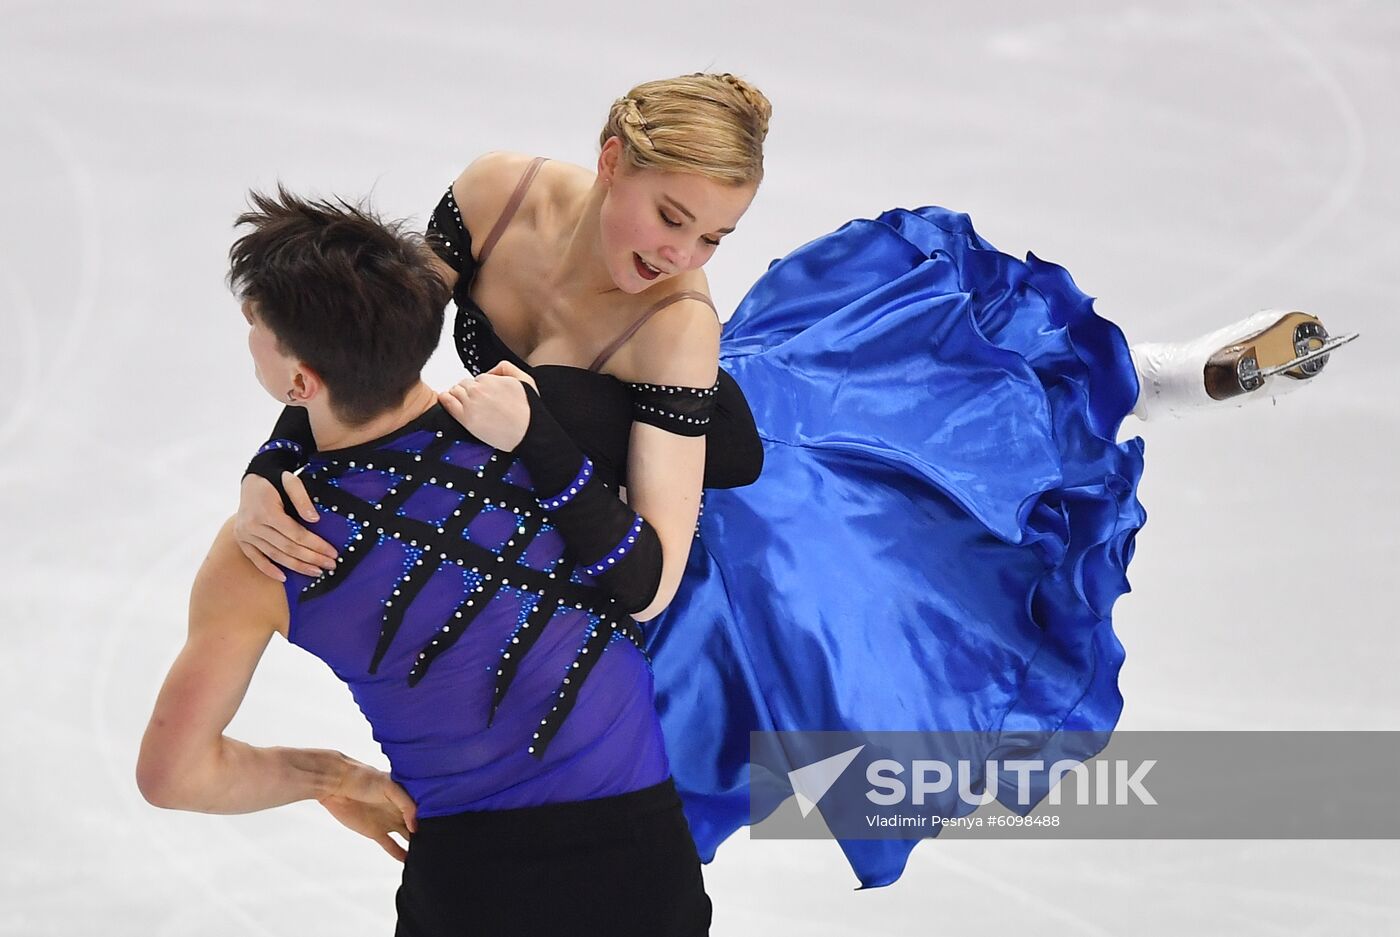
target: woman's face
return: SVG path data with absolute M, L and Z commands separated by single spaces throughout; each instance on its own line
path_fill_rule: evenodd
M 640 293 L 662 280 L 705 265 L 725 236 L 733 231 L 756 194 L 756 185 L 730 186 L 696 174 L 633 169 L 620 159 L 620 144 L 615 138 L 608 143 L 600 160 L 600 175 L 609 187 L 600 212 L 600 234 L 605 263 L 616 286 L 626 293 Z

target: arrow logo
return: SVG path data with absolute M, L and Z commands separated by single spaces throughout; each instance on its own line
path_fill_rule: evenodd
M 795 794 L 803 818 L 807 817 L 821 799 L 866 745 L 862 744 L 856 747 L 795 770 L 788 772 L 788 779 Z

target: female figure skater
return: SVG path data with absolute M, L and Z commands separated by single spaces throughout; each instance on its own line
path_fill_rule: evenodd
M 1142 440 L 1115 441 L 1122 418 L 1278 391 L 1313 377 L 1334 345 L 1313 316 L 1265 312 L 1188 344 L 1130 347 L 1057 265 L 1000 254 L 976 234 L 966 216 L 935 208 L 896 211 L 850 223 L 778 260 L 750 291 L 720 334 L 700 269 L 739 221 L 759 183 L 770 105 L 754 87 L 730 75 L 696 75 L 639 85 L 611 107 L 596 171 L 497 153 L 478 160 L 452 185 L 430 224 L 456 292 L 458 350 L 472 375 L 534 377 L 528 428 L 577 443 L 577 482 L 625 491 L 636 525 L 616 533 L 654 536 L 660 550 L 643 555 L 619 538 L 614 593 L 645 627 L 671 766 L 703 860 L 737 827 L 763 818 L 749 812 L 749 730 L 971 730 L 985 734 L 987 759 L 1034 756 L 1026 740 L 1072 729 L 1110 732 L 1122 708 L 1116 679 L 1124 655 L 1109 622 L 1144 514 L 1135 494 L 1142 467 Z M 245 477 L 238 535 L 251 560 L 309 570 L 335 562 L 329 551 L 284 515 L 273 487 L 255 474 Z M 840 842 L 863 886 L 898 879 L 914 841 Z M 309 519 L 307 502 L 279 459 L 312 442 L 304 436 L 260 456 L 252 471 L 286 483 L 287 507 Z M 442 399 L 468 430 L 487 417 L 470 376 Z M 690 542 L 702 484 L 710 489 L 694 545 Z M 611 555 L 599 540 L 580 559 L 606 563 Z M 1091 758 L 1103 743 L 1057 755 Z

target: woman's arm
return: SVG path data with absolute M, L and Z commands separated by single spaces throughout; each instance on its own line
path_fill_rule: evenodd
M 280 582 L 285 578 L 278 565 L 312 576 L 334 565 L 336 553 L 331 545 L 305 528 L 296 517 L 313 524 L 319 517 L 301 482 L 293 473 L 304 464 L 316 445 L 305 408 L 288 406 L 284 408 L 269 438 L 250 461 L 240 487 L 240 498 L 234 533 L 240 549 L 248 559 L 263 575 Z
M 438 397 L 443 406 L 468 432 L 486 445 L 519 458 L 529 473 L 536 500 L 566 544 L 575 561 L 630 614 L 641 610 L 653 600 L 661 577 L 661 547 L 655 531 L 646 519 L 635 513 L 594 473 L 591 461 L 556 420 L 540 398 L 532 377 L 506 360 L 488 372 L 466 378 Z
M 249 462 L 244 474 L 254 474 L 266 479 L 276 487 L 283 471 L 294 471 L 302 465 L 316 446 L 307 412 L 304 408 L 288 406 L 283 409 L 268 439 Z
M 705 468 L 705 424 L 688 424 L 684 433 L 641 421 L 634 422 L 629 443 L 627 500 L 625 504 L 592 480 L 573 495 L 572 477 L 560 468 L 580 459 L 535 394 L 531 396 L 531 424 L 517 451 L 541 488 L 542 502 L 577 555 L 596 569 L 600 581 L 625 600 L 624 605 L 638 622 L 659 616 L 675 596 L 684 573 L 694 535 Z M 721 326 L 711 307 L 697 300 L 682 300 L 661 311 L 639 329 L 624 347 L 628 353 L 617 361 L 621 378 L 632 384 L 688 389 L 704 402 L 716 383 Z M 547 492 L 563 485 L 564 505 L 552 504 Z M 569 450 L 568 461 L 550 454 Z M 603 566 L 615 559 L 614 568 Z
M 706 437 L 699 426 L 694 431 L 699 435 L 686 435 L 643 422 L 634 422 L 629 446 L 627 502 L 656 529 L 663 556 L 660 582 L 650 604 L 633 615 L 638 621 L 646 621 L 661 613 L 675 596 L 684 573 L 696 527 L 706 460 Z M 663 387 L 710 388 L 716 384 L 721 325 L 712 309 L 697 300 L 683 300 L 657 314 L 624 346 L 628 353 L 617 361 L 626 381 Z
M 629 481 L 627 495 L 629 506 L 648 520 L 656 530 L 662 553 L 661 577 L 651 602 L 632 616 L 639 621 L 648 621 L 663 612 L 677 593 L 686 566 L 697 522 L 706 444 L 705 436 L 686 437 L 646 424 L 634 422 L 628 463 Z
M 578 560 L 640 622 L 663 612 L 677 592 L 686 565 L 695 528 L 705 464 L 705 433 L 716 383 L 720 325 L 712 310 L 700 301 L 686 300 L 667 308 L 641 328 L 628 344 L 629 360 L 643 362 L 633 367 L 623 362 L 625 378 L 638 387 L 679 393 L 699 405 L 685 422 L 646 411 L 647 420 L 634 422 L 629 443 L 627 503 L 622 502 L 591 473 L 591 464 L 550 413 L 531 385 L 527 386 L 528 422 L 517 444 L 508 427 L 518 424 L 508 418 L 493 427 L 484 406 L 471 418 L 466 397 L 484 388 L 455 388 L 457 399 L 449 409 L 467 428 L 492 445 L 518 454 L 530 473 L 542 505 Z M 517 370 L 505 362 L 482 380 L 496 380 Z
M 589 459 L 548 410 L 529 376 L 508 362 L 502 362 L 486 374 L 468 377 L 438 397 L 448 413 L 479 440 L 498 450 L 516 455 L 528 469 L 537 499 L 581 566 L 633 616 L 644 621 L 660 613 L 674 596 L 683 573 L 694 532 L 704 467 L 705 443 L 702 427 L 687 427 L 694 432 L 676 432 L 639 422 L 633 424 L 629 457 L 630 485 L 626 504 L 598 478 Z M 692 376 L 704 366 L 677 367 L 673 364 L 650 375 L 654 379 L 705 381 Z M 716 366 L 712 362 L 710 387 L 691 385 L 695 393 L 710 395 Z M 693 343 L 686 356 L 698 356 Z
M 714 398 L 714 408 L 706 435 L 705 473 L 703 487 L 709 489 L 737 488 L 753 484 L 760 476 L 764 460 L 764 450 L 753 416 L 742 390 L 732 376 L 721 368 Z

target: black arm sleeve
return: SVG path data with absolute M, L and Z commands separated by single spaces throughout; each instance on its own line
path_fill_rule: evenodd
M 592 464 L 552 416 L 535 390 L 527 384 L 523 385 L 530 405 L 530 423 L 521 442 L 514 451 L 529 471 L 539 502 L 575 558 L 630 614 L 643 610 L 655 599 L 662 575 L 662 549 L 654 528 L 619 499 L 593 472 Z
M 735 488 L 750 485 L 759 479 L 764 461 L 764 451 L 753 416 L 743 392 L 732 376 L 720 368 L 714 411 L 707 435 L 706 488 Z
M 632 402 L 632 419 L 682 435 L 705 435 L 707 439 L 703 488 L 734 488 L 752 484 L 761 474 L 764 453 L 753 417 L 742 391 L 732 376 L 720 368 L 715 385 L 708 388 L 630 382 L 626 385 Z
M 243 475 L 254 474 L 266 479 L 275 487 L 282 499 L 284 507 L 290 515 L 295 513 L 282 485 L 281 476 L 284 471 L 294 471 L 303 465 L 316 447 L 307 412 L 303 407 L 289 407 L 284 408 L 268 440 L 253 457 Z

